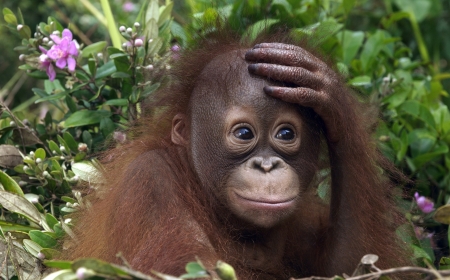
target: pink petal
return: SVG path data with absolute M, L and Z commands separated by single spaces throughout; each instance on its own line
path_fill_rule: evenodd
M 70 41 L 66 38 L 62 38 L 62 40 L 60 42 L 58 46 L 62 51 L 66 52 L 67 49 L 69 45 Z
M 48 50 L 47 54 L 50 59 L 55 60 L 59 59 L 61 56 L 61 51 L 58 47 L 54 46 L 51 46 L 53 47 L 49 50 Z
M 46 72 L 48 76 L 50 81 L 53 81 L 55 79 L 56 75 L 55 69 L 54 68 L 52 64 L 49 64 L 48 68 L 47 68 Z
M 51 37 L 50 38 L 56 43 L 54 44 L 59 44 L 61 40 L 62 39 L 58 36 L 53 34 L 49 36 Z
M 40 49 L 42 53 L 46 54 L 47 52 L 47 50 L 41 46 L 39 46 L 39 50 Z
M 78 49 L 75 43 L 73 42 L 71 42 L 68 47 L 68 52 L 69 54 L 74 56 L 78 56 Z
M 62 69 L 66 66 L 67 60 L 66 62 L 66 58 L 61 58 L 56 61 L 56 66 L 61 69 Z
M 70 42 L 73 38 L 72 32 L 68 29 L 64 29 L 62 33 L 62 37 L 65 38 L 67 38 Z
M 76 65 L 76 60 L 72 57 L 70 56 L 67 58 L 68 68 L 70 72 L 74 72 Z

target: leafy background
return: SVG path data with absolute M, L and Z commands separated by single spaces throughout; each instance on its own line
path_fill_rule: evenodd
M 95 191 L 95 172 L 101 167 L 94 157 L 106 147 L 123 143 L 128 138 L 124 132 L 129 124 L 139 117 L 141 101 L 152 94 L 166 78 L 165 70 L 169 68 L 178 51 L 194 43 L 199 33 L 210 31 L 218 15 L 227 19 L 237 32 L 255 36 L 265 27 L 289 26 L 294 36 L 306 36 L 336 61 L 336 69 L 344 75 L 363 101 L 372 103 L 378 108 L 379 122 L 374 134 L 379 147 L 411 181 L 397 186 L 398 202 L 409 222 L 397 231 L 414 251 L 417 263 L 439 269 L 447 269 L 449 258 L 448 240 L 450 175 L 450 99 L 448 92 L 450 85 L 450 48 L 449 23 L 450 2 L 445 0 L 282 0 L 166 1 L 148 0 L 138 1 L 112 0 L 90 1 L 86 0 L 30 1 L 2 0 L 4 18 L 0 32 L 0 98 L 2 102 L 0 121 L 0 202 L 2 206 L 0 220 L 0 250 L 7 256 L 0 272 L 3 278 L 37 279 L 48 273 L 43 266 L 61 268 L 46 279 L 74 279 L 96 275 L 104 277 L 125 277 L 131 275 L 137 279 L 151 279 L 124 266 L 120 267 L 92 260 L 82 260 L 72 263 L 52 260 L 66 234 L 72 236 L 70 214 L 90 205 L 84 197 L 86 190 L 76 186 L 83 181 L 90 186 L 89 191 Z M 45 73 L 36 68 L 38 45 L 43 45 L 43 38 L 56 30 L 60 32 L 66 27 L 70 28 L 81 47 L 75 74 L 59 70 L 56 81 L 50 82 Z M 186 278 L 205 276 L 224 278 L 231 269 L 220 262 L 214 272 L 208 271 L 198 262 L 188 264 Z M 417 192 L 433 203 L 436 211 L 425 213 L 412 196 Z M 325 183 L 318 193 L 325 197 L 327 189 Z M 40 27 L 41 37 L 33 36 L 36 26 Z M 131 32 L 119 32 L 119 26 L 131 28 Z M 137 46 L 134 40 L 143 38 L 143 46 Z M 18 33 L 17 24 L 24 27 Z M 160 274 L 160 278 L 171 279 Z

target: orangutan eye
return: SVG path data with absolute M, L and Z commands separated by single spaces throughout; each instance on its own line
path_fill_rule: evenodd
M 233 133 L 236 138 L 243 140 L 250 140 L 254 138 L 254 134 L 253 133 L 249 128 L 245 127 L 239 127 L 241 128 L 237 128 Z
M 288 128 L 281 128 L 277 133 L 275 137 L 276 138 L 281 140 L 288 141 L 293 140 L 295 137 L 295 133 L 292 129 Z

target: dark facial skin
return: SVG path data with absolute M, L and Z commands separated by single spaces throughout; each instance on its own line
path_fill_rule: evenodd
M 203 187 L 215 197 L 221 205 L 228 209 L 240 220 L 252 227 L 267 228 L 275 227 L 290 217 L 301 204 L 302 193 L 310 183 L 314 174 L 317 157 L 317 145 L 311 145 L 312 137 L 308 131 L 308 125 L 303 121 L 300 107 L 269 96 L 263 92 L 263 87 L 276 84 L 252 75 L 247 70 L 248 65 L 243 58 L 243 52 L 232 52 L 218 57 L 211 62 L 203 72 L 191 98 L 190 118 L 183 118 L 187 124 L 182 127 L 190 128 L 189 137 L 183 137 L 191 152 L 190 159 Z

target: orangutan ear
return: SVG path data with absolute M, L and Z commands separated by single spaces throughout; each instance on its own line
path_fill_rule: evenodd
M 174 144 L 186 147 L 187 146 L 189 141 L 189 137 L 188 120 L 186 115 L 184 114 L 179 113 L 173 118 L 172 123 L 171 139 Z

